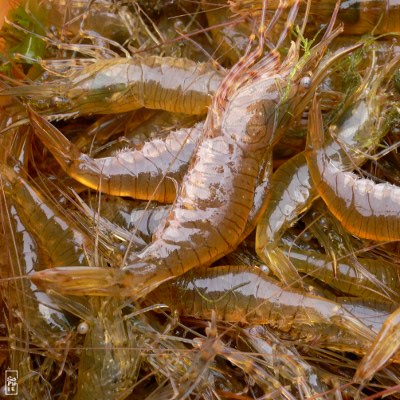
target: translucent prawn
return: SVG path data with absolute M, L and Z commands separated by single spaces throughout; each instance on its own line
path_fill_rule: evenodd
M 176 182 L 181 182 L 187 170 L 188 162 L 192 155 L 199 139 L 203 123 L 196 124 L 192 129 L 183 129 L 173 132 L 165 139 L 154 139 L 144 144 L 140 150 L 129 150 L 121 152 L 116 156 L 94 159 L 80 152 L 78 148 L 64 137 L 62 133 L 37 113 L 30 110 L 29 115 L 35 133 L 52 153 L 67 174 L 81 183 L 89 187 L 108 194 L 120 196 L 127 196 L 139 199 L 171 203 L 176 199 Z
M 297 97 L 299 82 L 305 69 L 311 68 L 320 58 L 330 40 L 340 32 L 340 28 L 332 32 L 333 19 L 323 40 L 299 60 L 300 40 L 292 45 L 285 61 L 281 63 L 275 50 L 254 65 L 248 74 L 244 74 L 259 56 L 263 43 L 261 34 L 259 49 L 248 55 L 232 69 L 225 79 L 214 99 L 206 120 L 201 141 L 197 148 L 165 227 L 147 248 L 138 254 L 130 254 L 127 259 L 128 265 L 122 269 L 76 268 L 53 269 L 36 275 L 35 280 L 49 287 L 53 286 L 67 293 L 99 295 L 116 295 L 140 297 L 151 291 L 164 281 L 180 275 L 192 268 L 207 265 L 231 251 L 243 238 L 258 187 L 265 189 L 265 179 L 266 160 L 270 155 L 271 149 L 292 117 L 292 113 L 301 113 L 300 103 L 305 105 L 306 99 Z M 295 18 L 298 8 L 297 1 L 291 10 L 289 24 Z M 253 222 L 258 218 L 255 212 Z
M 55 298 L 64 309 L 81 319 L 80 328 L 81 334 L 85 335 L 83 346 L 80 353 L 76 399 L 124 399 L 129 396 L 135 384 L 139 373 L 142 342 L 146 339 L 145 335 L 140 336 L 135 332 L 134 320 L 124 317 L 121 310 L 129 304 L 114 298 L 101 299 L 93 298 L 87 302 L 83 299 L 71 299 L 50 291 L 51 296 Z
M 181 315 L 190 316 L 201 319 L 210 319 L 212 312 L 216 312 L 218 319 L 229 322 L 238 322 L 250 324 L 266 324 L 279 330 L 292 333 L 297 331 L 302 340 L 308 340 L 321 336 L 330 336 L 331 331 L 344 331 L 346 335 L 338 335 L 335 341 L 326 341 L 325 345 L 357 352 L 362 354 L 365 349 L 365 345 L 371 343 L 375 336 L 374 332 L 362 322 L 338 303 L 319 297 L 305 294 L 297 290 L 283 287 L 274 279 L 269 277 L 256 267 L 240 266 L 223 266 L 204 270 L 193 270 L 174 281 L 165 283 L 145 298 L 154 303 L 168 305 L 171 309 Z
M 279 250 L 278 243 L 284 232 L 297 220 L 299 215 L 308 209 L 319 194 L 311 176 L 309 167 L 306 160 L 306 151 L 295 156 L 278 168 L 271 178 L 271 189 L 266 201 L 266 210 L 257 227 L 256 238 L 256 252 L 264 262 L 269 263 L 274 272 L 283 282 L 290 283 L 298 281 L 299 277 Z M 350 98 L 348 104 L 355 102 L 339 119 L 333 129 L 337 141 L 329 140 L 323 146 L 324 151 L 332 157 L 342 158 L 346 156 L 346 152 L 350 155 L 354 165 L 361 165 L 366 159 L 368 154 L 379 142 L 389 129 L 390 125 L 379 126 L 380 116 L 384 97 L 389 96 L 382 89 L 382 83 L 390 75 L 391 67 L 386 67 L 379 74 L 373 75 L 373 68 L 370 68 L 368 75 L 364 81 Z M 281 266 L 287 266 L 283 271 Z M 370 131 L 374 133 L 371 138 Z M 346 147 L 345 151 L 342 146 Z
M 128 396 L 137 376 L 139 364 L 139 353 L 135 336 L 132 331 L 131 321 L 122 320 L 122 307 L 126 305 L 115 299 L 94 299 L 88 312 L 83 305 L 54 293 L 44 294 L 35 289 L 28 308 L 20 307 L 20 312 L 31 311 L 22 321 L 29 324 L 33 336 L 37 335 L 44 340 L 43 348 L 49 353 L 57 351 L 57 347 L 53 350 L 51 346 L 62 344 L 63 336 L 60 327 L 63 320 L 57 317 L 57 312 L 64 316 L 59 307 L 83 319 L 89 326 L 85 341 L 85 347 L 81 354 L 78 378 L 78 398 L 91 398 L 94 392 L 99 399 L 122 398 Z M 6 185 L 12 185 L 12 190 L 6 190 L 6 194 L 15 201 L 25 201 L 25 212 L 29 214 L 30 220 L 25 213 L 24 218 L 29 220 L 29 230 L 35 229 L 40 241 L 46 245 L 53 260 L 64 265 L 67 259 L 83 265 L 88 263 L 87 256 L 92 256 L 93 247 L 84 235 L 75 228 L 70 221 L 61 215 L 45 202 L 40 193 L 36 190 L 10 167 L 2 166 L 1 171 L 6 174 Z M 17 285 L 22 285 L 22 300 L 30 295 L 33 289 L 27 291 L 27 279 L 15 281 Z M 37 314 L 34 302 L 41 301 L 39 309 L 45 315 Z M 19 271 L 19 279 L 24 271 Z M 33 271 L 27 271 L 28 276 Z M 32 247 L 31 243 L 25 242 Z M 18 230 L 15 235 L 20 234 Z
M 7 181 L 0 176 L 1 197 L 0 197 L 2 229 L 0 235 L 1 240 L 5 243 L 5 254 L 2 254 L 3 261 L 0 265 L 0 273 L 2 280 L 2 295 L 5 301 L 5 315 L 7 315 L 9 361 L 9 367 L 19 371 L 20 394 L 27 397 L 50 398 L 50 390 L 47 381 L 54 370 L 62 372 L 69 347 L 74 340 L 73 327 L 67 316 L 58 306 L 51 297 L 37 288 L 26 276 L 47 267 L 49 263 L 49 257 L 45 250 L 39 246 L 39 240 L 30 232 L 18 213 L 13 200 L 6 192 Z M 6 155 L 12 155 L 24 166 L 27 158 L 27 136 L 25 130 L 11 130 L 1 137 L 1 163 L 5 162 Z M 34 354 L 39 354 L 42 358 L 40 373 L 35 365 Z
M 222 81 L 224 74 L 206 63 L 201 64 L 191 60 L 154 56 L 142 57 L 136 56 L 133 58 L 104 60 L 100 60 L 76 72 L 75 76 L 44 83 L 39 83 L 4 89 L 0 94 L 8 96 L 13 95 L 25 98 L 30 106 L 48 115 L 57 114 L 67 114 L 71 116 L 94 114 L 109 114 L 135 110 L 143 107 L 190 114 L 205 114 L 211 102 L 211 96 L 216 92 Z
M 349 232 L 359 237 L 379 241 L 400 240 L 400 188 L 387 183 L 377 184 L 368 179 L 358 178 L 353 172 L 345 172 L 349 167 L 348 162 L 341 158 L 335 162 L 331 161 L 332 157 L 323 147 L 323 125 L 317 100 L 314 99 L 312 109 L 310 113 L 310 124 L 308 144 L 309 149 L 306 153 L 307 162 L 311 176 L 318 191 L 329 209 Z M 399 63 L 399 57 L 390 64 L 391 69 Z
M 6 180 L 1 179 L 2 196 L 0 200 L 2 207 L 3 232 L 5 237 L 10 237 L 13 245 L 8 248 L 9 268 L 3 268 L 2 274 L 3 278 L 10 275 L 16 278 L 28 275 L 36 271 L 46 268 L 47 258 L 43 250 L 39 249 L 38 240 L 29 231 L 19 215 L 14 201 L 9 194 Z M 65 316 L 45 293 L 38 291 L 35 285 L 26 279 L 7 282 L 10 286 L 9 290 L 17 290 L 19 297 L 14 293 L 8 297 L 10 307 L 14 308 L 13 304 L 18 298 L 21 303 L 18 307 L 18 312 L 22 313 L 21 318 L 28 326 L 30 331 L 38 339 L 47 342 L 48 338 L 54 342 L 61 339 L 62 335 L 66 336 L 71 327 Z M 1 162 L 5 162 L 6 154 L 11 155 L 19 160 L 20 165 L 26 164 L 28 142 L 25 131 L 10 131 L 1 138 L 2 151 Z

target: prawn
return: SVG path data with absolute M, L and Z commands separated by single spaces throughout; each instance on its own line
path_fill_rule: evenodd
M 199 139 L 203 124 L 199 123 L 190 129 L 183 129 L 173 132 L 164 140 L 157 138 L 145 143 L 140 150 L 129 150 L 120 152 L 117 156 L 94 159 L 80 152 L 78 148 L 66 138 L 48 121 L 30 109 L 29 114 L 34 131 L 56 158 L 65 172 L 70 176 L 86 186 L 111 195 L 122 196 L 127 196 L 139 199 L 171 203 L 176 199 L 176 181 L 180 182 L 187 170 L 188 161 L 192 155 Z
M 146 337 L 145 335 L 138 335 L 134 326 L 134 319 L 124 317 L 122 310 L 129 304 L 115 298 L 92 298 L 88 301 L 81 298 L 72 299 L 51 291 L 49 293 L 60 305 L 64 310 L 81 319 L 78 329 L 84 337 L 83 346 L 80 353 L 78 372 L 77 393 L 75 398 L 84 399 L 124 399 L 131 393 L 139 373 L 141 348 Z
M 215 93 L 220 85 L 224 74 L 216 70 L 207 63 L 197 63 L 191 60 L 168 57 L 151 56 L 145 57 L 136 56 L 132 59 L 116 58 L 108 60 L 100 60 L 76 72 L 75 76 L 44 83 L 39 83 L 4 89 L 0 95 L 13 96 L 19 96 L 25 98 L 31 107 L 48 115 L 57 114 L 67 114 L 71 116 L 98 114 L 109 114 L 135 110 L 143 107 L 190 114 L 205 114 L 211 101 L 211 95 Z
M 205 270 L 194 270 L 189 272 L 173 281 L 164 283 L 156 290 L 147 295 L 146 300 L 159 304 L 165 304 L 180 315 L 189 316 L 201 319 L 210 319 L 214 309 L 220 319 L 227 322 L 253 324 L 265 324 L 284 332 L 293 332 L 298 331 L 303 340 L 310 340 L 310 336 L 319 336 L 324 331 L 328 336 L 331 331 L 344 331 L 346 335 L 340 335 L 333 341 L 328 341 L 325 345 L 362 353 L 366 344 L 370 344 L 375 337 L 375 333 L 358 318 L 338 303 L 316 296 L 305 294 L 295 289 L 285 288 L 272 278 L 266 275 L 258 267 L 238 266 L 221 266 Z M 301 335 L 302 330 L 307 333 Z
M 139 337 L 134 333 L 133 322 L 122 317 L 122 305 L 120 300 L 110 298 L 106 299 L 95 299 L 90 300 L 92 317 L 87 321 L 89 329 L 85 336 L 84 349 L 81 355 L 78 375 L 77 398 L 82 399 L 91 399 L 95 398 L 102 399 L 119 399 L 127 397 L 131 392 L 139 373 L 140 361 L 140 346 L 145 337 Z
M 391 241 L 400 239 L 400 187 L 386 183 L 376 184 L 368 179 L 358 178 L 353 172 L 344 172 L 349 167 L 345 160 L 340 159 L 336 162 L 332 161 L 332 156 L 323 148 L 323 131 L 322 118 L 316 98 L 314 98 L 312 108 L 310 112 L 310 125 L 308 139 L 308 151 L 306 151 L 306 157 L 311 177 L 320 195 L 332 213 L 350 233 L 362 238 L 381 241 Z M 389 66 L 389 70 L 399 63 L 400 59 L 396 58 Z
M 38 241 L 28 229 L 19 216 L 15 202 L 8 193 L 7 182 L 0 175 L 0 180 L 2 196 L 0 200 L 4 237 L 11 237 L 13 245 L 8 249 L 9 268 L 3 267 L 2 272 L 3 277 L 7 276 L 19 277 L 28 275 L 45 267 L 47 263 L 46 256 L 39 247 Z M 71 327 L 65 316 L 45 293 L 38 291 L 37 287 L 28 280 L 9 281 L 9 292 L 15 290 L 21 294 L 17 297 L 14 293 L 8 297 L 8 306 L 12 309 L 16 308 L 22 319 L 37 339 L 42 340 L 47 336 L 54 343 L 60 339 L 60 335 L 66 336 Z M 1 138 L 2 151 L 1 158 L 3 163 L 6 154 L 12 154 L 22 165 L 26 164 L 28 142 L 25 131 L 13 130 Z M 44 339 L 48 346 L 47 339 Z
M 46 287 L 54 286 L 66 293 L 100 295 L 116 295 L 142 297 L 164 281 L 180 275 L 194 267 L 210 265 L 214 261 L 231 251 L 242 240 L 257 189 L 263 176 L 267 156 L 292 117 L 292 112 L 302 112 L 297 103 L 305 104 L 306 100 L 297 96 L 299 81 L 304 69 L 308 69 L 317 62 L 331 40 L 340 32 L 340 28 L 332 31 L 333 19 L 322 41 L 298 60 L 300 41 L 293 43 L 285 61 L 281 64 L 277 52 L 273 51 L 254 65 L 249 74 L 242 74 L 256 61 L 263 46 L 263 35 L 261 34 L 259 49 L 249 54 L 230 71 L 214 98 L 206 120 L 201 140 L 192 159 L 189 170 L 184 179 L 179 194 L 162 231 L 158 232 L 152 243 L 138 254 L 128 255 L 127 259 L 128 265 L 122 269 L 78 268 L 55 269 L 36 274 L 35 281 L 40 282 Z M 297 1 L 290 13 L 289 26 L 298 11 Z
M 312 179 L 305 151 L 298 154 L 282 165 L 276 170 L 271 179 L 271 189 L 266 199 L 265 212 L 258 224 L 256 234 L 256 251 L 258 255 L 264 262 L 269 263 L 274 272 L 284 282 L 290 283 L 298 280 L 299 277 L 287 263 L 278 246 L 280 239 L 284 233 L 298 218 L 301 213 L 307 211 L 319 195 L 317 188 Z M 365 161 L 367 153 L 373 149 L 387 132 L 389 128 L 389 123 L 382 127 L 377 126 L 383 102 L 381 97 L 386 95 L 381 89 L 383 80 L 389 75 L 391 67 L 385 69 L 377 75 L 372 75 L 373 68 L 371 68 L 369 74 L 364 81 L 350 98 L 348 102 L 355 101 L 354 105 L 343 114 L 332 128 L 337 141 L 331 140 L 325 142 L 323 150 L 332 157 L 341 158 L 346 156 L 341 144 L 345 146 L 355 165 L 360 165 Z M 282 272 L 280 265 L 288 267 Z M 373 136 L 369 135 L 372 130 Z M 290 282 L 286 281 L 290 278 Z
M 38 185 L 26 177 L 26 170 L 23 163 L 11 155 L 7 160 L 10 165 L 4 162 L 0 164 L 0 175 L 4 182 L 4 192 L 12 201 L 20 218 L 27 227 L 39 240 L 39 244 L 47 249 L 53 265 L 63 265 L 71 263 L 75 265 L 88 265 L 88 258 L 93 252 L 93 244 L 87 233 L 80 230 L 77 224 L 71 221 L 71 217 L 64 215 L 61 209 L 39 189 Z M 118 256 L 118 252 L 105 241 L 100 241 L 104 251 L 114 253 L 114 256 Z M 20 131 L 17 136 L 16 145 L 30 136 L 24 131 Z M 26 149 L 21 151 L 26 152 Z
M 117 197 L 103 197 L 100 206 L 98 213 L 84 203 L 78 196 L 78 201 L 81 205 L 82 210 L 84 214 L 92 219 L 94 216 L 96 222 L 100 227 L 102 231 L 107 231 L 113 236 L 129 243 L 129 247 L 135 250 L 143 249 L 147 243 L 149 243 L 154 235 L 157 235 L 157 231 L 161 231 L 164 227 L 171 209 L 171 205 L 152 205 L 148 203 L 144 204 L 139 202 L 130 201 Z M 261 206 L 264 201 L 266 191 L 268 187 L 268 179 L 272 164 L 269 159 L 266 166 L 263 177 L 255 192 L 253 205 L 250 211 L 245 229 L 242 235 L 243 240 L 255 228 L 255 224 L 260 213 Z
M 45 378 L 39 382 L 38 377 L 39 373 L 35 371 L 34 361 L 32 353 L 40 354 L 43 359 L 40 372 L 43 376 L 48 376 L 51 370 L 55 368 L 62 368 L 68 349 L 73 341 L 73 327 L 66 314 L 62 311 L 51 297 L 39 290 L 33 282 L 28 279 L 20 279 L 42 269 L 49 264 L 48 255 L 38 244 L 39 240 L 30 232 L 19 216 L 13 200 L 6 192 L 5 187 L 8 183 L 0 176 L 1 197 L 0 197 L 2 229 L 0 236 L 4 243 L 10 243 L 2 257 L 5 261 L 1 263 L 0 272 L 2 279 L 2 293 L 8 313 L 7 322 L 9 334 L 9 365 L 20 373 L 20 392 L 26 394 L 26 397 L 49 398 L 46 394 L 49 390 L 48 385 Z M 5 154 L 12 154 L 22 165 L 26 164 L 27 155 L 26 148 L 28 142 L 26 132 L 19 130 L 10 130 L 0 140 L 2 148 L 1 153 L 1 163 L 5 162 Z

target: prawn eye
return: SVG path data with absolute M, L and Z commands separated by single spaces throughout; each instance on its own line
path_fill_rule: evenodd
M 305 242 L 310 242 L 313 237 L 313 236 L 310 232 L 306 231 L 304 231 L 301 236 L 302 240 Z
M 84 321 L 80 323 L 77 328 L 77 332 L 82 335 L 86 334 L 88 332 L 89 328 L 88 322 Z
M 270 275 L 271 274 L 271 270 L 270 269 L 267 265 L 263 264 L 261 264 L 260 266 L 259 264 L 259 269 L 264 273 L 268 275 Z
M 311 77 L 307 76 L 305 76 L 301 78 L 299 83 L 300 87 L 300 89 L 305 91 L 306 90 L 310 88 L 311 84 Z

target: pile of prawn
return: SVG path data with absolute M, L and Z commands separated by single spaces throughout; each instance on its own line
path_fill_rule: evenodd
M 181 0 L 138 0 L 131 2 L 51 0 L 45 9 L 37 0 L 23 0 L 7 16 L 0 34 L 4 46 L 0 51 L 0 207 L 1 217 L 0 276 L 2 304 L 0 354 L 1 395 L 6 397 L 11 386 L 5 380 L 6 369 L 17 370 L 19 397 L 30 399 L 225 399 L 372 399 L 384 396 L 400 397 L 400 298 L 399 291 L 400 189 L 398 147 L 400 96 L 399 78 L 400 52 L 394 40 L 398 27 L 388 15 L 400 16 L 398 5 L 357 1 L 350 7 L 339 2 L 222 0 L 193 2 Z

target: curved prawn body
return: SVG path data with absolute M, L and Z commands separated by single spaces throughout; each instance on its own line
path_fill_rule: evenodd
M 38 111 L 44 111 L 47 115 L 56 114 L 68 114 L 72 116 L 94 114 L 109 114 L 135 110 L 143 107 L 190 114 L 205 114 L 211 102 L 211 97 L 217 90 L 223 80 L 223 73 L 217 71 L 207 64 L 196 63 L 192 60 L 167 57 L 150 56 L 145 58 L 137 57 L 129 59 L 115 59 L 99 61 L 80 70 L 73 77 L 34 85 L 21 86 L 3 90 L 0 95 L 8 95 L 20 96 L 28 99 L 28 104 Z
M 216 312 L 218 318 L 228 322 L 238 322 L 252 324 L 267 324 L 283 331 L 301 330 L 316 327 L 321 331 L 333 329 L 342 329 L 351 335 L 356 332 L 362 333 L 359 339 L 359 348 L 374 337 L 374 333 L 339 304 L 320 297 L 306 294 L 294 289 L 285 288 L 272 278 L 266 275 L 259 268 L 244 266 L 222 266 L 204 270 L 193 270 L 174 281 L 165 283 L 156 290 L 148 295 L 149 300 L 168 305 L 171 309 L 182 315 L 203 319 L 210 319 L 212 312 Z M 351 328 L 357 329 L 352 333 Z
M 288 268 L 285 274 L 280 272 L 278 265 L 283 263 L 282 255 L 278 247 L 279 240 L 287 229 L 295 222 L 300 214 L 310 208 L 314 200 L 320 194 L 312 177 L 310 168 L 307 162 L 307 150 L 295 156 L 278 168 L 271 178 L 271 189 L 266 201 L 266 210 L 257 227 L 256 240 L 256 252 L 264 262 L 270 262 L 275 274 L 285 280 L 290 272 L 292 276 L 292 281 L 297 280 L 296 274 Z M 339 120 L 333 130 L 337 141 L 329 140 L 320 145 L 320 151 L 336 159 L 343 159 L 348 154 L 352 159 L 354 165 L 360 165 L 366 160 L 366 153 L 371 151 L 378 144 L 380 139 L 387 133 L 388 127 L 381 128 L 377 126 L 381 109 L 382 99 L 377 93 L 381 86 L 383 80 L 388 74 L 389 67 L 372 79 L 370 77 L 359 87 L 354 96 L 360 96 L 355 103 Z M 375 132 L 371 137 L 370 131 Z M 343 150 L 342 144 L 347 148 Z
M 329 209 L 332 213 L 350 233 L 362 238 L 381 241 L 400 240 L 400 187 L 386 183 L 376 184 L 368 179 L 358 178 L 353 172 L 346 172 L 349 166 L 345 159 L 338 157 L 333 162 L 332 157 L 323 147 L 323 130 L 322 119 L 316 98 L 314 99 L 310 118 L 310 126 L 308 140 L 308 146 L 310 150 L 306 152 L 306 156 L 310 174 L 319 193 Z
M 278 245 L 280 239 L 283 234 L 298 218 L 301 213 L 311 206 L 313 200 L 317 197 L 318 193 L 311 180 L 305 158 L 303 153 L 299 153 L 281 166 L 274 173 L 270 181 L 271 188 L 266 198 L 265 211 L 261 217 L 257 226 L 256 233 L 256 250 L 257 254 L 263 261 L 267 263 L 274 273 L 281 281 L 286 283 L 301 282 L 300 277 L 294 269 L 292 265 L 284 255 Z
M 332 31 L 330 26 L 324 39 L 301 59 L 298 59 L 299 44 L 293 44 L 285 61 L 281 63 L 275 50 L 252 67 L 251 74 L 243 74 L 258 57 L 258 51 L 252 53 L 234 67 L 225 79 L 214 99 L 206 120 L 201 140 L 191 161 L 190 168 L 183 181 L 181 189 L 163 230 L 157 233 L 152 243 L 140 253 L 127 257 L 127 266 L 120 270 L 91 268 L 79 269 L 64 268 L 40 273 L 34 278 L 46 285 L 58 287 L 66 293 L 78 293 L 96 295 L 116 295 L 142 297 L 164 281 L 180 275 L 194 267 L 210 265 L 214 261 L 231 251 L 243 238 L 258 186 L 265 185 L 264 169 L 270 151 L 293 116 L 292 111 L 296 114 L 301 112 L 298 105 L 307 103 L 306 99 L 296 97 L 303 69 L 308 69 L 319 60 L 327 45 L 341 30 Z M 297 13 L 297 3 L 292 12 L 293 19 Z
M 266 249 L 272 249 L 278 246 L 279 241 L 284 232 L 293 224 L 301 213 L 311 206 L 312 202 L 318 195 L 317 189 L 313 186 L 306 162 L 304 153 L 300 153 L 293 157 L 276 170 L 271 179 L 271 190 L 267 198 L 267 209 L 260 220 L 257 229 L 257 233 L 256 246 L 257 254 L 265 260 Z
M 35 133 L 52 153 L 68 175 L 90 188 L 112 195 L 121 196 L 127 196 L 139 199 L 171 203 L 176 199 L 176 182 L 181 182 L 187 170 L 188 161 L 193 153 L 199 138 L 202 126 L 201 122 L 190 129 L 184 129 L 173 132 L 165 140 L 155 139 L 144 144 L 140 150 L 131 150 L 120 152 L 117 156 L 94 159 L 80 152 L 78 148 L 68 141 L 59 130 L 34 111 L 30 110 L 29 115 Z

